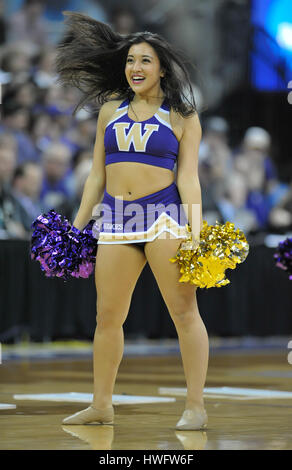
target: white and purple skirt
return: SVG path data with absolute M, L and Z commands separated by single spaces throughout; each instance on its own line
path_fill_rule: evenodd
M 150 242 L 157 238 L 175 238 L 186 239 L 188 235 L 186 227 L 188 220 L 186 215 L 187 211 L 182 202 L 175 181 L 171 185 L 156 192 L 140 198 L 131 201 L 111 196 L 105 189 L 103 200 L 98 207 L 100 218 L 94 223 L 92 232 L 94 237 L 98 239 L 97 244 L 120 244 L 137 243 L 143 248 L 146 242 Z

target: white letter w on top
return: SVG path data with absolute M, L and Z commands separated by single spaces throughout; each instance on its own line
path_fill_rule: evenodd
M 125 130 L 129 128 L 130 123 L 123 123 L 122 122 L 114 124 L 113 129 L 115 130 L 117 143 L 118 147 L 120 151 L 129 151 L 130 146 L 132 142 L 136 151 L 144 152 L 146 148 L 147 143 L 151 135 L 154 131 L 158 131 L 160 125 L 154 124 L 145 124 L 144 127 L 145 131 L 142 136 L 142 129 L 141 123 L 134 123 L 126 135 Z

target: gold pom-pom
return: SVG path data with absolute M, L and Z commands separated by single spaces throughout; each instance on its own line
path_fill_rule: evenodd
M 204 220 L 202 229 L 200 233 L 200 239 L 199 243 L 193 240 L 191 229 L 187 224 L 186 228 L 190 236 L 181 243 L 174 258 L 168 260 L 172 262 L 179 262 L 181 276 L 178 282 L 188 282 L 195 285 L 200 288 L 221 287 L 230 283 L 225 274 L 226 269 L 235 269 L 236 265 L 243 262 L 247 257 L 249 250 L 249 245 L 243 232 L 239 229 L 235 229 L 234 224 L 228 221 L 224 224 L 220 224 L 216 221 L 216 225 L 210 225 Z

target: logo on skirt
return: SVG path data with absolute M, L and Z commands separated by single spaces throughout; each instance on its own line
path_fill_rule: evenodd
M 123 224 L 116 224 L 104 223 L 104 228 L 107 229 L 122 230 L 123 230 Z

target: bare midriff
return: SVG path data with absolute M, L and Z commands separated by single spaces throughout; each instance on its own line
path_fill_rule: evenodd
M 130 200 L 134 200 L 148 195 L 158 191 L 170 185 L 174 182 L 175 176 L 174 172 L 168 169 L 137 162 L 119 162 L 106 165 L 106 190 L 110 195 L 119 199 Z

